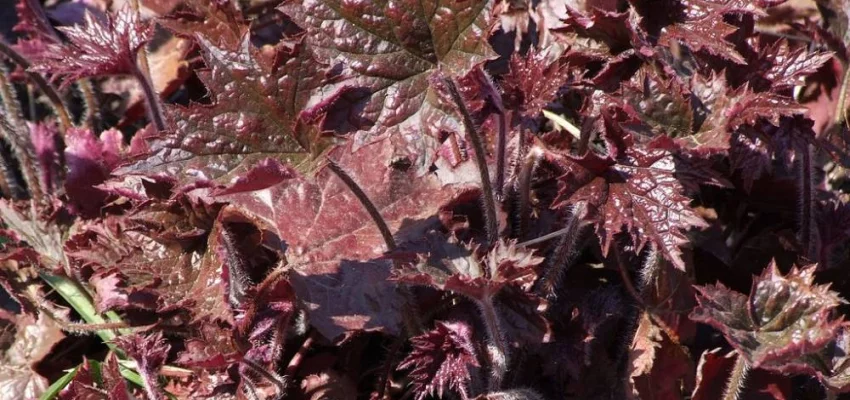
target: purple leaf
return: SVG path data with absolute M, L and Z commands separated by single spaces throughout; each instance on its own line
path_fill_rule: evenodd
M 150 138 L 149 153 L 118 169 L 116 173 L 163 174 L 177 179 L 180 184 L 201 180 L 224 181 L 248 170 L 260 160 L 270 157 L 295 165 L 310 161 L 310 151 L 321 151 L 309 129 L 296 125 L 299 114 L 307 104 L 312 91 L 322 82 L 321 66 L 313 59 L 312 53 L 299 43 L 290 48 L 282 44 L 276 51 L 279 60 L 271 60 L 252 47 L 249 35 L 245 35 L 238 44 L 227 46 L 218 44 L 198 35 L 197 40 L 209 70 L 199 72 L 199 76 L 212 93 L 213 101 L 211 105 L 193 104 L 188 107 L 174 106 L 168 108 L 169 119 L 175 131 Z
M 364 329 L 396 332 L 399 320 L 398 308 L 401 303 L 392 284 L 386 281 L 390 272 L 390 262 L 378 259 L 387 249 L 383 238 L 370 216 L 344 183 L 328 169 L 321 170 L 313 181 L 293 174 L 292 170 L 267 159 L 245 178 L 220 191 L 216 199 L 230 203 L 235 210 L 250 216 L 275 233 L 285 243 L 288 261 L 293 265 L 291 281 L 300 301 L 305 302 L 313 324 L 330 340 L 342 334 Z M 393 149 L 387 140 L 363 147 L 366 157 L 351 153 L 349 146 L 338 148 L 329 155 L 343 170 L 352 175 L 396 235 L 403 237 L 407 230 L 413 231 L 427 219 L 435 216 L 442 205 L 455 197 L 463 185 L 443 186 L 437 174 L 417 178 L 414 171 L 391 168 Z M 274 168 L 280 169 L 277 174 L 268 171 Z M 328 301 L 331 297 L 341 301 Z
M 58 28 L 68 37 L 68 43 L 48 45 L 49 49 L 32 69 L 39 72 L 52 74 L 56 77 L 64 77 L 63 86 L 67 87 L 77 79 L 104 75 L 131 74 L 136 68 L 137 52 L 153 37 L 153 26 L 146 22 L 140 21 L 137 14 L 128 6 L 123 8 L 115 15 L 107 14 L 105 20 L 96 18 L 91 12 L 86 11 L 84 24 L 71 27 Z
M 537 277 L 543 258 L 534 256 L 532 251 L 515 248 L 515 242 L 499 241 L 489 253 L 482 257 L 476 257 L 477 247 L 472 248 L 448 242 L 442 244 L 438 242 L 431 245 L 443 247 L 430 249 L 430 257 L 424 257 L 417 263 L 398 271 L 394 279 L 403 282 L 431 286 L 441 290 L 452 291 L 480 301 L 489 300 L 505 287 L 511 285 L 528 291 Z M 446 258 L 440 258 L 443 253 Z
M 608 252 L 615 235 L 624 231 L 640 249 L 649 242 L 677 268 L 684 270 L 685 266 L 680 247 L 688 242 L 683 232 L 692 227 L 702 227 L 707 225 L 690 207 L 690 199 L 683 195 L 683 185 L 677 178 L 677 167 L 675 158 L 669 151 L 661 149 L 642 149 L 636 146 L 621 162 L 603 158 L 591 153 L 579 158 L 568 156 L 556 156 L 554 161 L 562 167 L 563 174 L 559 179 L 560 190 L 555 205 L 559 207 L 585 202 L 588 206 L 588 218 L 594 223 L 596 232 L 601 241 L 604 253 Z
M 441 399 L 446 389 L 461 393 L 461 398 L 468 399 L 467 386 L 471 379 L 470 368 L 479 366 L 475 349 L 472 339 L 472 328 L 462 322 L 447 322 L 435 321 L 435 329 L 410 339 L 415 349 L 397 366 L 401 370 L 412 369 L 409 374 L 413 381 L 414 391 L 417 400 L 421 400 L 433 394 Z
M 315 48 L 319 60 L 332 66 L 342 63 L 344 79 L 334 90 L 341 90 L 347 86 L 367 89 L 352 107 L 363 120 L 369 121 L 369 125 L 354 132 L 354 151 L 379 139 L 390 137 L 398 149 L 397 156 L 415 156 L 414 164 L 420 174 L 426 172 L 437 146 L 436 138 L 439 130 L 460 131 L 456 119 L 439 107 L 428 79 L 439 69 L 451 75 L 462 76 L 468 69 L 493 57 L 494 53 L 486 41 L 493 23 L 491 15 L 492 2 L 480 0 L 429 0 L 421 2 L 407 0 L 382 4 L 364 1 L 309 0 L 302 3 L 288 3 L 280 9 L 307 31 L 307 42 Z
M 37 398 L 47 389 L 49 382 L 33 370 L 33 366 L 49 354 L 53 346 L 65 336 L 57 323 L 42 313 L 37 319 L 31 316 L 23 315 L 17 317 L 16 325 L 17 329 L 14 339 L 10 346 L 5 350 L 0 358 L 0 398 Z
M 829 285 L 813 285 L 815 265 L 799 269 L 793 268 L 785 277 L 779 273 L 776 263 L 772 262 L 761 275 L 755 278 L 749 296 L 734 292 L 720 284 L 709 286 L 697 287 L 699 305 L 691 314 L 691 319 L 710 325 L 722 332 L 732 346 L 755 367 L 787 364 L 804 354 L 818 351 L 828 344 L 838 333 L 843 320 L 830 317 L 831 313 L 842 301 L 835 292 L 829 291 Z

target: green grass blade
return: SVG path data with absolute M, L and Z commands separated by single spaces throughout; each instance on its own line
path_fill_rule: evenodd
M 119 322 L 120 318 L 116 319 L 112 318 L 108 320 L 102 316 L 97 312 L 89 295 L 84 288 L 74 281 L 64 277 L 43 273 L 40 273 L 41 278 L 51 286 L 74 310 L 78 312 L 85 321 L 90 324 L 103 324 L 109 322 Z M 101 330 L 96 333 L 101 337 L 105 343 L 111 350 L 116 350 L 112 342 L 117 336 L 113 330 Z M 113 313 L 114 317 L 118 316 Z
M 49 386 L 45 392 L 39 397 L 39 400 L 52 400 L 72 381 L 80 367 L 81 366 L 77 366 L 69 371 Z

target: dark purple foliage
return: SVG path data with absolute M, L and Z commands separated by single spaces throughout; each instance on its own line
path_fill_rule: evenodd
M 850 391 L 850 335 L 844 314 L 850 289 L 850 200 L 845 31 L 849 14 L 832 3 L 729 0 L 589 0 L 585 1 L 401 0 L 393 2 L 322 0 L 260 1 L 146 0 L 138 2 L 18 0 L 13 35 L 0 44 L 0 398 L 38 398 L 56 381 L 58 398 L 376 399 L 715 399 L 745 371 L 751 370 L 738 398 L 825 398 Z
M 414 389 L 417 400 L 420 400 L 434 394 L 441 398 L 448 389 L 460 394 L 462 398 L 468 398 L 468 391 L 467 386 L 471 380 L 470 369 L 479 366 L 474 345 L 473 346 L 471 327 L 462 322 L 448 322 L 436 321 L 434 330 L 412 338 L 413 350 L 399 365 L 398 369 L 410 369 L 410 375 L 414 381 Z

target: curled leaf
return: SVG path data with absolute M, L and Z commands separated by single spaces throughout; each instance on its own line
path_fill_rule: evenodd
M 722 332 L 731 345 L 755 368 L 792 362 L 796 357 L 822 349 L 836 336 L 843 320 L 831 317 L 832 312 L 842 301 L 835 292 L 829 291 L 829 285 L 817 285 L 813 283 L 816 266 L 794 268 L 786 275 L 781 275 L 774 261 L 759 277 L 755 277 L 749 296 L 734 292 L 720 284 L 697 287 L 699 304 L 690 315 L 691 319 L 710 325 Z

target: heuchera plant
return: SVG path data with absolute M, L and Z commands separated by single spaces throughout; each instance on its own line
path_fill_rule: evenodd
M 843 2 L 763 0 L 394 0 L 198 0 L 60 1 L 18 0 L 0 25 L 0 261 L 0 398 L 5 399 L 489 399 L 834 399 L 850 391 L 850 328 L 844 318 L 850 293 L 850 193 L 847 106 L 850 54 L 847 50 L 848 8 Z

